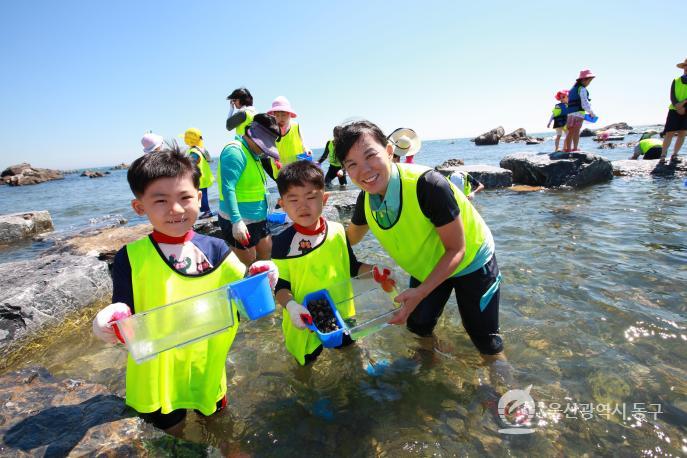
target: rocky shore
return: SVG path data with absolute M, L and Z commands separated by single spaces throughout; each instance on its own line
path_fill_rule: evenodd
M 7 167 L 0 175 L 0 184 L 6 184 L 12 186 L 16 186 L 31 185 L 53 180 L 64 179 L 63 173 L 57 170 L 37 168 L 32 167 L 29 163 L 23 163 Z

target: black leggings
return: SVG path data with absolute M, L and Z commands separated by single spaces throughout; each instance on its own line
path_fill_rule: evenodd
M 337 174 L 342 168 L 334 165 L 330 165 L 326 174 L 325 179 L 325 185 L 328 186 L 330 185 L 334 178 L 337 178 Z M 339 185 L 346 185 L 347 181 L 345 171 L 342 177 L 338 177 Z
M 178 409 L 166 414 L 161 413 L 161 408 L 156 411 L 149 413 L 139 413 L 139 416 L 145 421 L 160 429 L 166 430 L 178 424 L 186 417 L 187 409 Z M 227 404 L 227 398 L 226 395 L 216 403 L 216 409 L 213 414 L 223 409 Z M 197 409 L 196 413 L 203 415 Z
M 456 298 L 463 325 L 476 348 L 483 354 L 492 355 L 503 351 L 503 344 L 499 331 L 500 272 L 494 255 L 488 263 L 476 271 L 464 276 L 449 278 L 442 283 L 425 298 L 410 315 L 407 321 L 407 328 L 412 332 L 421 336 L 427 336 L 431 335 L 453 290 Z M 417 287 L 421 282 L 411 276 L 410 287 Z

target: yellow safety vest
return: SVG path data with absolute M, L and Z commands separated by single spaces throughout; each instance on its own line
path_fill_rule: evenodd
M 233 150 L 237 154 L 236 149 L 240 148 L 246 159 L 246 166 L 236 185 L 236 194 L 237 202 L 259 202 L 265 199 L 267 194 L 266 185 L 266 176 L 260 161 L 245 145 L 245 144 L 237 139 L 226 144 L 219 157 L 217 170 L 218 176 L 219 200 L 224 201 L 222 188 L 221 169 L 221 160 L 223 156 Z M 232 148 L 227 150 L 228 146 Z
M 675 96 L 678 102 L 681 102 L 687 99 L 687 84 L 683 83 L 681 77 L 677 77 L 674 81 L 674 90 Z M 669 109 L 674 110 L 676 109 L 672 103 L 669 105 Z
M 466 197 L 472 192 L 472 187 L 470 182 L 466 174 L 462 172 L 456 172 L 452 175 L 459 183 L 453 183 L 457 188 L 463 192 Z
M 659 139 L 651 138 L 650 138 L 639 141 L 639 146 L 642 154 L 646 154 L 649 150 L 655 147 L 662 147 L 663 141 Z
M 244 110 L 246 114 L 246 120 L 235 128 L 236 135 L 241 136 L 245 135 L 246 128 L 251 124 L 253 120 L 256 113 L 255 109 L 252 106 Z
M 159 409 L 165 414 L 177 409 L 197 409 L 205 415 L 210 415 L 216 410 L 216 402 L 226 394 L 226 357 L 238 329 L 238 318 L 234 309 L 234 324 L 231 328 L 207 339 L 161 353 L 151 360 L 138 364 L 129 356 L 127 361 L 126 382 L 126 403 L 140 413 L 154 412 Z M 242 278 L 246 268 L 232 252 L 219 264 L 210 271 L 197 276 L 187 276 L 175 271 L 162 257 L 149 237 L 145 237 L 127 245 L 127 253 L 131 267 L 135 312 L 141 313 L 175 301 L 212 290 Z
M 299 154 L 303 153 L 305 149 L 301 137 L 298 123 L 292 122 L 291 123 L 289 131 L 276 142 L 277 149 L 280 156 L 279 162 L 284 166 L 299 160 L 297 157 Z M 273 159 L 271 159 L 273 174 L 275 180 L 278 175 L 279 171 Z
M 334 147 L 334 139 L 330 139 L 327 144 L 328 152 L 328 160 L 331 166 L 341 167 L 341 163 L 339 161 L 336 157 Z
M 444 247 L 434 225 L 422 212 L 417 197 L 417 180 L 431 168 L 413 164 L 394 164 L 399 170 L 401 182 L 401 203 L 400 214 L 396 223 L 387 230 L 379 226 L 372 215 L 369 194 L 365 194 L 365 212 L 367 224 L 384 249 L 402 269 L 420 281 L 424 281 L 434 269 L 445 252 Z M 489 228 L 467 198 L 447 179 L 451 187 L 460 210 L 460 217 L 464 228 L 465 244 L 465 255 L 452 276 L 457 274 L 471 263 L 482 245 L 490 236 Z
M 215 182 L 215 178 L 211 170 L 210 166 L 203 153 L 197 146 L 192 146 L 194 147 L 189 148 L 188 153 L 190 154 L 193 152 L 199 156 L 200 160 L 198 167 L 201 173 L 200 180 L 200 189 L 204 189 L 212 186 Z
M 313 250 L 301 256 L 278 259 L 273 257 L 273 261 L 277 266 L 280 273 L 280 278 L 290 282 L 294 300 L 307 308 L 303 301 L 304 297 L 308 294 L 326 288 L 336 305 L 342 318 L 349 318 L 355 314 L 352 286 L 350 282 L 350 264 L 344 227 L 339 223 L 327 221 L 326 239 Z M 305 355 L 309 354 L 316 350 L 321 344 L 316 334 L 311 332 L 307 329 L 303 330 L 297 328 L 292 324 L 288 311 L 284 307 L 282 326 L 287 349 L 298 361 L 301 365 L 305 365 Z

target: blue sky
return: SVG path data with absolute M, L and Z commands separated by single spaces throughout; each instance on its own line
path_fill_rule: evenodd
M 35 166 L 67 169 L 130 162 L 141 154 L 140 138 L 147 129 L 171 138 L 192 126 L 202 129 L 208 149 L 216 155 L 230 136 L 223 127 L 228 110 L 227 93 L 242 85 L 252 91 L 259 112 L 266 110 L 275 96 L 286 95 L 298 113 L 306 143 L 313 148 L 323 146 L 335 124 L 350 116 L 366 116 L 388 132 L 400 126 L 415 128 L 424 140 L 474 136 L 501 124 L 509 131 L 521 126 L 532 132 L 544 131 L 557 89 L 570 88 L 579 70 L 590 67 L 598 76 L 589 88 L 600 124 L 623 121 L 633 124 L 663 123 L 666 114 L 670 81 L 681 73 L 674 65 L 687 57 L 683 27 L 668 27 L 671 18 L 684 13 L 684 2 L 579 2 L 574 16 L 564 2 L 471 2 L 468 6 L 455 1 L 390 2 L 370 1 L 323 2 L 277 1 L 232 2 L 124 1 L 29 1 L 4 3 L 0 53 L 4 64 L 0 77 L 0 127 L 4 144 L 0 168 L 26 160 Z

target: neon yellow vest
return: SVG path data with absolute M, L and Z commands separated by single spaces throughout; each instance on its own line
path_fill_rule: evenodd
M 279 162 L 284 166 L 294 162 L 298 161 L 298 155 L 304 152 L 305 149 L 301 138 L 298 123 L 292 122 L 291 123 L 289 131 L 276 142 L 277 149 L 280 156 Z M 278 176 L 279 171 L 276 166 L 275 161 L 271 159 L 273 173 L 274 177 Z
M 273 259 L 280 272 L 280 277 L 290 282 L 293 296 L 295 301 L 307 307 L 302 301 L 306 294 L 327 288 L 333 301 L 337 304 L 337 308 L 343 318 L 349 318 L 355 314 L 352 285 L 345 280 L 350 280 L 350 263 L 346 241 L 345 230 L 341 224 L 327 221 L 326 240 L 312 251 L 302 256 L 279 259 Z M 282 326 L 287 349 L 298 361 L 301 365 L 305 364 L 305 355 L 312 353 L 321 344 L 316 334 L 306 329 L 301 331 L 292 324 L 288 311 L 284 307 Z M 345 300 L 343 304 L 338 303 Z
M 259 159 L 239 140 L 234 140 L 225 145 L 225 149 L 230 146 L 240 148 L 246 159 L 246 166 L 236 185 L 236 194 L 237 202 L 260 202 L 266 198 L 266 176 Z M 221 157 L 226 154 L 224 148 L 219 158 L 217 171 L 218 175 L 219 200 L 223 201 L 222 183 L 221 174 Z
M 642 140 L 639 143 L 640 151 L 641 149 L 642 154 L 646 154 L 649 150 L 655 147 L 662 147 L 662 140 L 653 138 L 650 138 Z
M 252 106 L 244 110 L 246 114 L 246 120 L 238 126 L 236 127 L 235 131 L 236 135 L 240 136 L 244 135 L 247 127 L 251 124 L 256 113 L 255 109 Z
M 341 163 L 339 161 L 336 157 L 334 147 L 334 139 L 330 139 L 327 145 L 328 149 L 328 160 L 331 165 L 337 167 L 341 167 Z
M 199 156 L 200 160 L 198 167 L 201 173 L 200 180 L 200 189 L 204 189 L 209 187 L 213 185 L 215 181 L 215 178 L 212 173 L 210 166 L 203 153 L 198 147 L 194 146 L 188 149 L 189 154 L 193 152 Z
M 680 102 L 684 101 L 687 97 L 687 84 L 683 83 L 681 77 L 677 77 L 674 81 L 675 86 L 674 89 L 676 99 Z M 669 107 L 671 110 L 675 110 L 675 106 L 671 103 Z
M 457 188 L 463 192 L 466 197 L 472 192 L 472 187 L 467 175 L 461 172 L 457 172 L 452 175 L 458 180 L 458 184 L 452 183 L 457 186 Z
M 417 199 L 417 182 L 421 175 L 431 169 L 427 167 L 413 164 L 394 164 L 399 170 L 401 182 L 401 206 L 399 219 L 391 228 L 383 229 L 375 221 L 370 208 L 369 194 L 365 194 L 365 215 L 369 227 L 382 246 L 401 268 L 418 280 L 424 281 L 432 271 L 445 251 L 444 247 L 434 225 L 422 212 Z M 457 274 L 471 263 L 480 247 L 491 236 L 488 227 L 466 197 L 449 181 L 460 210 L 460 217 L 463 225 L 465 240 L 465 255 L 452 275 Z
M 234 326 L 205 340 L 167 351 L 148 361 L 138 364 L 129 356 L 127 361 L 126 382 L 126 404 L 143 414 L 161 409 L 163 414 L 178 409 L 196 409 L 209 416 L 216 410 L 216 402 L 226 394 L 226 357 L 238 329 L 238 319 L 234 310 Z M 177 272 L 163 260 L 148 236 L 127 245 L 127 253 L 131 267 L 135 312 L 140 313 L 179 300 L 217 288 L 243 277 L 245 269 L 233 252 L 209 272 L 198 276 L 186 276 Z

